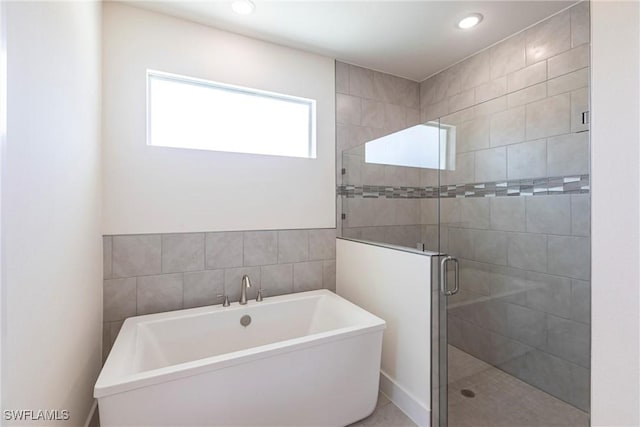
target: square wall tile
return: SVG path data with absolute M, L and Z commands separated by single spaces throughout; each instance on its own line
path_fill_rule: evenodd
M 548 78 L 551 79 L 583 68 L 589 66 L 589 44 L 585 44 L 548 59 Z
M 474 235 L 475 255 L 475 260 L 481 262 L 500 265 L 507 265 L 507 234 L 503 232 L 499 231 L 472 230 Z
M 386 103 L 399 104 L 398 100 L 399 96 L 397 89 L 396 82 L 397 78 L 388 74 L 376 71 L 374 71 L 373 76 L 374 98 L 382 101 Z
M 586 324 L 573 321 L 552 316 L 548 316 L 547 321 L 548 334 L 547 349 L 549 352 L 571 362 L 587 368 L 590 366 L 590 326 Z
M 187 233 L 185 234 L 166 234 L 162 235 L 162 272 L 167 273 L 203 270 L 205 265 L 205 237 L 204 233 Z
M 137 314 L 139 315 L 183 309 L 183 273 L 177 274 L 170 274 L 151 276 L 137 277 Z
M 571 234 L 578 236 L 590 236 L 590 194 L 571 195 Z
M 446 170 L 441 172 L 441 185 L 459 184 L 473 182 L 475 178 L 475 152 L 471 152 L 467 153 L 461 153 L 456 155 L 455 164 L 455 170 Z
M 527 281 L 526 306 L 532 309 L 551 314 L 559 317 L 570 318 L 571 308 L 571 279 L 557 276 L 533 272 L 527 272 Z
M 490 143 L 492 147 L 516 143 L 524 140 L 525 134 L 525 107 L 521 106 L 504 111 L 496 114 L 491 117 L 490 139 Z
M 568 401 L 573 392 L 571 378 L 571 369 L 574 365 L 560 358 L 539 350 L 533 350 L 526 354 L 524 363 L 520 372 L 518 372 L 518 377 L 530 384 L 564 401 Z
M 507 175 L 507 164 L 506 147 L 500 147 L 496 148 L 478 151 L 476 153 L 475 182 L 486 182 L 502 180 L 506 179 Z
M 570 132 L 571 124 L 571 117 L 570 94 L 561 94 L 526 105 L 526 138 L 530 140 L 533 139 L 538 139 L 550 136 L 565 134 Z
M 365 98 L 374 99 L 373 71 L 360 67 L 349 65 L 349 94 Z
M 424 109 L 428 105 L 439 101 L 442 99 L 435 99 L 434 88 L 435 76 L 425 80 L 419 84 L 419 95 L 420 109 Z
M 337 93 L 336 96 L 336 122 L 343 124 L 360 125 L 361 123 L 362 112 L 361 107 L 361 99 L 358 97 Z
M 589 68 L 588 67 L 572 72 L 547 81 L 547 87 L 548 95 L 551 96 L 566 92 L 570 92 L 577 89 L 588 87 L 589 83 Z
M 547 160 L 546 139 L 532 141 L 518 144 L 514 144 L 507 147 L 507 178 L 511 179 L 538 178 L 547 176 Z
M 293 264 L 277 264 L 279 265 L 261 266 L 261 282 L 265 297 L 293 293 Z
M 218 295 L 224 295 L 224 270 L 210 270 L 208 271 L 188 272 L 184 274 L 184 308 L 188 308 L 218 304 L 223 303 L 223 298 Z
M 483 229 L 488 229 L 490 224 L 490 198 L 466 198 L 460 199 L 461 215 L 461 226 L 466 228 Z
M 549 273 L 577 279 L 586 280 L 590 279 L 591 256 L 590 249 L 590 241 L 588 237 L 550 236 L 548 236 L 548 257 L 549 261 L 548 268 Z
M 161 273 L 161 235 L 122 235 L 120 236 L 113 236 L 113 249 L 112 253 L 113 273 L 114 278 L 130 277 L 155 274 Z
M 484 102 L 473 107 L 472 111 L 473 110 L 475 117 L 480 117 L 494 114 L 503 111 L 507 109 L 507 99 L 506 95 L 501 97 L 497 98 Z
M 590 408 L 590 369 L 575 365 L 571 365 L 571 390 L 569 395 L 568 402 L 585 412 L 589 412 Z M 582 3 L 588 3 L 587 1 Z
M 309 259 L 309 239 L 307 230 L 285 230 L 281 231 L 278 231 L 278 263 L 285 263 L 305 261 Z
M 362 184 L 367 185 L 381 185 L 380 183 L 384 182 L 385 178 L 385 169 L 384 165 L 369 163 L 363 163 L 361 167 L 361 174 Z M 390 185 L 388 184 L 381 184 L 384 185 Z
M 336 255 L 336 229 L 313 229 L 309 231 L 309 260 L 328 260 L 335 259 Z
M 590 1 L 582 1 L 570 9 L 571 17 L 571 35 L 572 47 L 575 47 L 585 43 L 589 43 L 590 37 L 590 17 L 589 15 Z
M 396 96 L 396 102 L 408 108 L 419 110 L 420 106 L 420 92 L 419 83 L 414 81 L 394 76 L 394 84 L 396 88 L 395 92 Z
M 277 231 L 252 231 L 250 232 L 244 232 L 244 265 L 247 266 L 268 265 L 277 263 L 278 256 L 277 241 Z
M 395 220 L 394 225 L 411 225 L 418 224 L 420 220 L 420 199 L 394 199 L 394 202 L 396 210 Z
M 411 108 L 405 107 L 405 113 L 406 117 L 405 121 L 406 127 L 411 127 L 416 125 L 421 124 L 420 114 L 420 110 Z
M 488 116 L 484 116 L 477 119 L 464 122 L 456 127 L 456 152 L 464 152 L 473 151 L 481 149 L 489 148 L 489 144 L 490 122 Z
M 294 292 L 301 292 L 320 289 L 323 288 L 323 261 L 315 261 L 313 262 L 298 263 L 293 265 L 293 282 Z
M 403 129 L 407 127 L 406 122 L 406 115 L 405 108 L 401 106 L 393 104 L 385 103 L 383 107 L 384 111 L 384 129 L 390 132 L 395 132 Z
M 361 112 L 361 125 L 374 128 L 384 128 L 384 120 L 385 116 L 384 103 L 374 100 L 362 99 Z
M 335 259 L 330 261 L 323 261 L 323 288 L 336 292 L 336 263 Z
M 575 321 L 587 324 L 591 324 L 591 290 L 590 283 L 586 281 L 572 280 L 571 287 L 570 307 L 571 319 Z
M 509 233 L 508 242 L 508 265 L 515 268 L 540 272 L 546 272 L 547 268 L 547 235 L 524 233 Z
M 446 116 L 449 112 L 449 102 L 448 98 L 437 103 L 428 105 L 424 107 L 421 111 L 421 121 L 425 122 L 438 119 L 438 118 Z
M 437 199 L 420 199 L 420 222 L 422 225 L 431 224 L 438 224 L 439 206 L 438 208 L 439 200 Z
M 544 313 L 514 304 L 507 304 L 507 311 L 508 336 L 509 336 L 521 342 L 538 348 L 543 347 L 546 341 L 546 315 Z
M 546 62 L 540 62 L 509 74 L 507 76 L 507 92 L 511 93 L 539 83 L 544 82 L 547 78 L 547 69 Z
M 119 321 L 136 315 L 136 278 L 128 278 L 124 279 L 116 279 L 104 280 L 103 287 L 103 321 L 107 322 L 114 321 Z
M 474 259 L 475 237 L 474 230 L 459 228 L 449 228 L 448 233 L 448 246 L 449 252 L 456 255 L 457 257 L 469 259 Z
M 491 80 L 491 60 L 489 51 L 481 51 L 460 63 L 460 78 L 462 90 L 472 89 L 487 83 Z
M 571 200 L 569 195 L 553 195 L 551 196 L 538 196 L 526 198 L 526 219 L 527 231 L 531 233 L 542 233 L 564 235 L 571 235 Z
M 580 132 L 582 133 L 569 134 L 548 138 L 547 143 L 547 167 L 549 176 L 559 176 L 575 174 L 589 174 L 589 132 Z
M 520 33 L 501 42 L 490 49 L 491 74 L 491 78 L 494 79 L 524 68 L 526 64 L 525 55 L 525 33 Z
M 238 267 L 243 265 L 243 232 L 220 232 L 218 233 L 207 233 L 205 238 L 206 252 L 206 269 L 212 269 Z
M 490 210 L 491 228 L 495 230 L 510 231 L 525 231 L 525 197 L 497 197 L 495 198 L 489 198 L 490 202 Z
M 420 238 L 420 226 L 416 225 L 400 225 L 396 226 L 392 226 L 386 227 L 385 239 L 385 243 L 406 247 L 415 248 Z
M 545 98 L 547 95 L 547 82 L 543 82 L 532 86 L 529 86 L 523 89 L 511 93 L 507 95 L 507 103 L 509 108 L 512 108 L 523 105 Z
M 475 90 L 475 103 L 480 103 L 505 95 L 507 91 L 507 82 L 506 75 L 495 79 L 476 87 Z
M 475 105 L 450 114 L 445 117 L 441 118 L 441 123 L 453 125 L 459 125 L 466 121 L 472 120 L 477 117 L 475 110 Z
M 525 32 L 526 42 L 526 61 L 528 65 L 535 63 L 570 49 L 571 45 L 571 20 L 569 10 L 541 22 Z
M 437 223 L 438 208 L 439 210 L 440 221 L 445 224 L 452 224 L 458 226 L 461 221 L 461 210 L 460 203 L 461 199 L 453 198 L 445 198 L 443 199 L 434 199 L 435 203 L 430 206 L 435 209 L 436 223 Z
M 456 112 L 465 109 L 474 105 L 475 101 L 475 93 L 474 89 L 470 89 L 463 92 L 457 94 L 449 98 L 449 113 Z

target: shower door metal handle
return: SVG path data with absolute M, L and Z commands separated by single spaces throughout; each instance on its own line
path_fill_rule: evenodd
M 456 294 L 459 290 L 459 264 L 458 260 L 454 257 L 450 256 L 445 256 L 441 261 L 441 276 L 440 285 L 442 294 L 446 296 L 451 296 Z M 451 261 L 454 263 L 454 288 L 449 291 L 448 284 L 447 263 Z

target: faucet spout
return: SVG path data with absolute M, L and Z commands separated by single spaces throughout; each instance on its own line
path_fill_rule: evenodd
M 245 274 L 242 278 L 241 289 L 241 294 L 239 304 L 244 305 L 248 304 L 247 303 L 247 288 L 251 288 L 251 282 L 249 276 Z

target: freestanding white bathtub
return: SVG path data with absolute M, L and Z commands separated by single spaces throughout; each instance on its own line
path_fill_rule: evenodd
M 244 307 L 234 302 L 229 308 L 220 305 L 135 317 L 126 320 L 95 385 L 94 395 L 98 400 L 101 426 L 343 426 L 368 416 L 376 408 L 384 321 L 327 290 L 320 290 L 269 298 L 261 302 L 251 301 Z M 246 315 L 251 316 L 251 323 L 245 327 L 239 321 Z

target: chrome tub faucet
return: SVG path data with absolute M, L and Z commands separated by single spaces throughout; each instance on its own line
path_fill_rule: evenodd
M 244 305 L 248 304 L 247 303 L 247 288 L 251 288 L 251 282 L 249 276 L 245 274 L 242 278 L 241 289 L 241 294 L 239 304 Z

